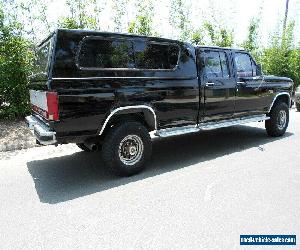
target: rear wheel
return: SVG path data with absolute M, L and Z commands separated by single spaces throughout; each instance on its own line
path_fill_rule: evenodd
M 110 169 L 114 173 L 121 176 L 129 176 L 137 173 L 143 170 L 147 161 L 151 157 L 152 149 L 152 144 L 150 136 L 146 128 L 141 124 L 137 122 L 125 122 L 125 123 L 112 127 L 106 136 L 103 143 L 102 151 L 103 159 L 105 163 Z
M 296 101 L 296 108 L 299 113 L 300 111 L 300 103 L 297 103 Z
M 266 130 L 269 136 L 276 137 L 281 136 L 285 133 L 288 126 L 289 120 L 289 109 L 287 104 L 282 102 L 278 102 L 272 109 L 269 115 L 271 119 L 267 120 L 266 120 L 265 124 Z

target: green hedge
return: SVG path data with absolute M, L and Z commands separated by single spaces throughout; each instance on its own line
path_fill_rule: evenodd
M 0 9 L 0 119 L 13 119 L 25 116 L 29 111 L 28 76 L 32 69 L 32 64 L 33 54 L 30 49 L 30 43 L 17 32 L 20 27 L 17 23 L 5 25 L 3 12 Z

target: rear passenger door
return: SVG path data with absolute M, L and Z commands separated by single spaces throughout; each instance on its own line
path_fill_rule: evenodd
M 222 50 L 214 49 L 202 49 L 197 57 L 200 57 L 198 67 L 200 67 L 201 83 L 200 87 L 202 92 L 201 107 L 204 107 L 202 115 L 200 121 L 218 120 L 232 117 L 234 113 L 235 104 L 236 82 L 234 77 L 231 71 L 229 55 L 226 51 Z
M 172 42 L 144 41 L 135 41 L 134 46 L 135 64 L 137 69 L 136 74 L 140 74 L 144 79 L 137 82 L 132 87 L 135 91 L 141 90 L 141 93 L 134 92 L 133 106 L 140 94 L 143 101 L 148 99 L 155 110 L 158 123 L 158 128 L 162 129 L 170 127 L 177 127 L 197 124 L 199 105 L 199 89 L 194 48 L 188 46 L 183 44 L 176 44 Z M 127 90 L 127 100 L 131 100 Z M 127 89 L 132 88 L 129 85 Z

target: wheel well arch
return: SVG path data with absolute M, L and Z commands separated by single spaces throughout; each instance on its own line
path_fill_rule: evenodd
M 102 135 L 107 127 L 109 127 L 109 126 L 125 120 L 135 120 L 139 121 L 145 125 L 149 132 L 155 130 L 157 130 L 157 123 L 156 114 L 153 108 L 149 106 L 145 105 L 138 105 L 136 106 L 128 106 L 120 107 L 115 109 L 108 115 L 99 131 L 99 135 Z
M 270 112 L 276 103 L 281 102 L 283 102 L 287 104 L 290 109 L 291 105 L 291 98 L 289 93 L 287 92 L 281 92 L 277 94 L 276 94 L 269 108 L 268 112 Z

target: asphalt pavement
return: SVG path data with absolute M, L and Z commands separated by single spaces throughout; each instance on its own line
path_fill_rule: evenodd
M 284 137 L 278 138 L 271 138 L 266 135 L 263 122 L 163 139 L 154 139 L 153 157 L 146 170 L 141 174 L 127 178 L 121 178 L 111 175 L 106 169 L 99 153 L 85 153 L 74 145 L 48 146 L 0 153 L 0 249 L 167 249 L 203 249 L 207 250 L 262 249 L 300 249 L 300 112 L 291 110 L 290 125 Z M 240 234 L 297 234 L 297 246 L 275 247 L 240 246 L 239 239 Z

